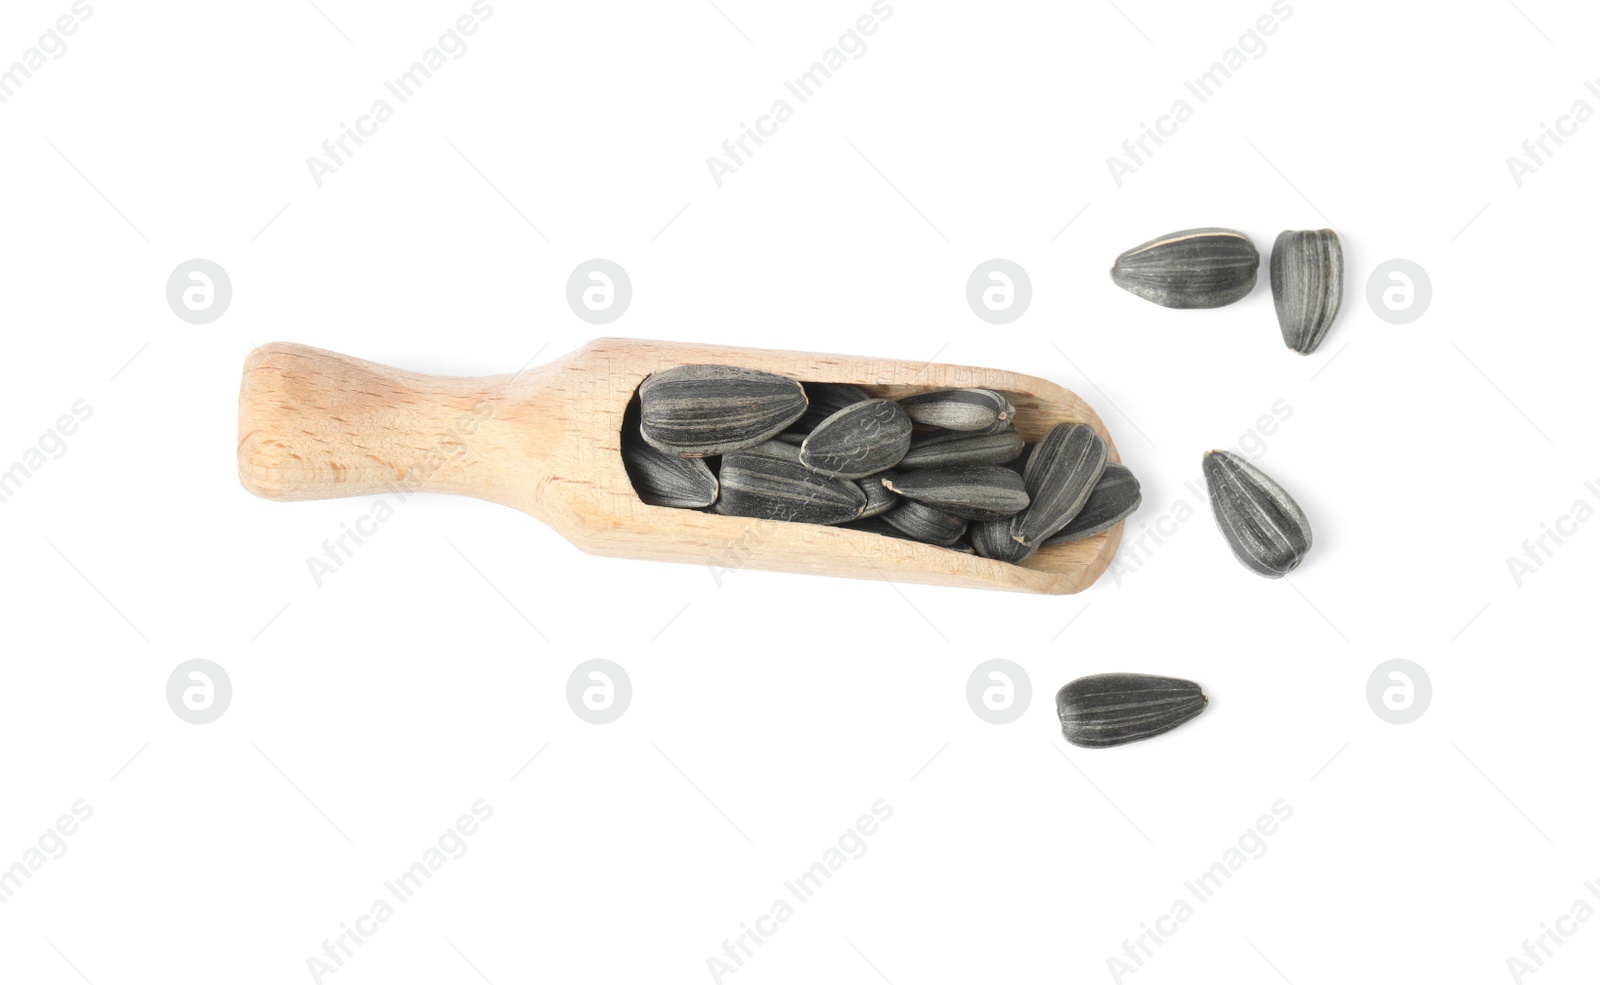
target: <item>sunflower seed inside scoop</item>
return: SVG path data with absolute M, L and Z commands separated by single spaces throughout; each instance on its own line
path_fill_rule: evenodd
M 1270 260 L 1270 282 L 1281 332 L 1286 346 L 1300 353 L 1309 354 L 1319 346 L 1338 313 L 1343 291 L 1343 258 L 1339 238 L 1332 229 L 1312 231 L 1284 231 L 1276 238 Z
M 725 515 L 822 524 L 838 524 L 859 518 L 866 506 L 866 494 L 854 483 L 821 476 L 797 462 L 761 454 L 735 453 L 723 457 L 720 472 L 722 493 L 716 505 L 717 512 Z
M 804 383 L 804 389 L 809 401 L 808 409 L 789 429 L 791 433 L 806 434 L 813 430 L 831 415 L 845 408 L 871 399 L 870 395 L 854 385 L 833 383 Z
M 1057 709 L 1064 736 L 1072 744 L 1084 747 L 1109 747 L 1151 737 L 1171 730 L 1198 716 L 1206 708 L 1208 700 L 1198 684 L 1187 680 L 1142 674 L 1108 673 L 1079 678 L 1062 687 L 1057 695 Z
M 943 546 L 954 544 L 966 532 L 968 524 L 967 520 L 914 501 L 903 499 L 895 508 L 882 515 L 881 519 L 915 540 Z
M 1249 569 L 1264 577 L 1279 578 L 1296 568 L 1304 559 L 1312 544 L 1311 528 L 1302 510 L 1281 486 L 1259 469 L 1238 455 L 1228 451 L 1210 451 L 1204 456 L 1202 465 L 1216 522 L 1237 558 Z
M 1022 478 L 1009 468 L 994 466 L 956 467 L 918 470 L 884 481 L 890 490 L 906 498 L 932 506 L 944 512 L 971 520 L 992 521 L 1011 517 L 1027 507 L 1029 502 Z
M 900 406 L 889 400 L 869 399 L 836 412 L 818 424 L 801 445 L 801 462 L 821 474 L 841 478 L 858 479 L 891 467 L 898 463 L 908 450 L 911 442 L 912 422 Z
M 1215 308 L 1234 303 L 1249 294 L 1256 282 L 1260 255 L 1245 233 L 1219 228 L 1198 228 L 1163 235 L 1122 253 L 1116 260 L 1110 274 L 1116 285 L 1140 297 L 1169 308 Z
M 1110 529 L 1133 513 L 1141 503 L 1141 493 L 1138 481 L 1131 471 L 1118 463 L 1107 463 L 1102 474 L 1079 513 L 1059 532 L 1047 539 L 1043 546 L 1047 547 L 1083 539 Z
M 942 430 L 913 436 L 910 449 L 896 467 L 901 470 L 954 466 L 1002 465 L 1012 461 L 1021 453 L 1025 443 L 1015 430 L 1007 430 L 993 435 L 984 435 Z
M 1104 441 L 1084 423 L 1057 425 L 1035 446 L 1024 470 L 1025 489 L 1031 501 L 1028 508 L 1012 520 L 1011 534 L 1018 542 L 1030 547 L 1037 547 L 1068 524 L 1080 511 L 1099 480 L 1107 461 L 1108 449 Z
M 974 388 L 937 391 L 912 395 L 901 399 L 900 404 L 914 422 L 957 431 L 979 431 L 1010 420 L 1016 412 L 1004 395 L 992 390 Z
M 736 451 L 772 438 L 804 414 L 808 399 L 799 382 L 776 374 L 728 366 L 688 365 L 653 373 L 642 382 L 638 391 L 641 403 L 641 434 L 648 443 L 662 451 L 687 457 L 708 457 Z
M 885 482 L 893 479 L 899 474 L 891 469 L 856 480 L 856 484 L 863 490 L 867 500 L 866 508 L 863 513 L 863 519 L 877 517 L 891 509 L 899 502 L 899 497 L 888 489 Z
M 1020 564 L 1035 553 L 1035 548 L 1024 546 L 1011 538 L 1011 520 L 973 522 L 969 526 L 969 537 L 977 553 L 982 557 L 1016 564 Z
M 634 429 L 624 428 L 622 449 L 624 464 L 635 490 L 644 503 L 655 506 L 696 509 L 710 506 L 718 496 L 718 480 L 703 459 L 682 457 L 663 452 L 647 444 Z

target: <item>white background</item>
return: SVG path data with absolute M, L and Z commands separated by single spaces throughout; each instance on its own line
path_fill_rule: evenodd
M 1443 5 L 1297 2 L 1265 47 L 1202 106 L 1184 88 L 1269 11 L 1268 1 L 896 5 L 875 36 L 720 188 L 704 163 L 857 21 L 868 1 L 496 5 L 469 45 L 319 188 L 305 164 L 469 8 L 468 1 L 97 4 L 68 45 L 1 105 L 0 277 L 5 299 L 0 469 L 19 459 L 80 398 L 94 414 L 0 509 L 4 607 L 0 867 L 18 861 L 76 800 L 95 813 L 0 909 L 6 981 L 306 982 L 312 958 L 481 797 L 494 817 L 326 982 L 712 981 L 707 964 L 880 798 L 894 816 L 726 982 L 1112 981 L 1107 964 L 1280 798 L 1294 816 L 1126 982 L 1506 981 L 1507 962 L 1600 878 L 1594 835 L 1594 590 L 1600 523 L 1587 522 L 1518 586 L 1506 561 L 1595 490 L 1593 257 L 1600 121 L 1584 125 L 1518 188 L 1505 163 L 1600 78 L 1594 9 L 1544 0 Z M 420 371 L 481 376 L 552 358 L 602 333 L 991 365 L 1053 378 L 1096 405 L 1146 492 L 1122 550 L 1186 501 L 1206 448 L 1236 446 L 1279 399 L 1293 409 L 1256 459 L 1305 506 L 1317 534 L 1311 559 L 1286 582 L 1248 574 L 1204 514 L 1181 524 L 1130 573 L 1073 597 L 1037 597 L 739 571 L 718 586 L 703 568 L 590 558 L 522 514 L 475 501 L 416 496 L 320 588 L 305 563 L 371 502 L 266 503 L 239 488 L 234 461 L 238 368 L 253 344 L 290 339 Z M 1243 302 L 1214 312 L 1169 312 L 1115 289 L 1105 274 L 1116 253 L 1157 234 L 1203 224 L 1244 229 L 1264 252 L 1262 284 Z M 1110 751 L 1063 743 L 1051 697 L 1070 678 L 1111 669 L 1174 674 L 1206 686 L 1207 714 L 1167 737 Z M 1301 358 L 1280 344 L 1264 257 L 1278 231 L 1332 225 L 1347 249 L 1345 309 L 1320 352 Z M 610 257 L 632 274 L 634 302 L 612 326 L 585 325 L 565 305 L 567 275 L 589 257 Z M 210 326 L 180 322 L 164 303 L 167 275 L 190 257 L 212 258 L 232 275 L 232 306 Z M 1033 306 L 1009 326 L 985 325 L 964 304 L 967 274 L 993 256 L 1031 272 Z M 1433 704 L 1414 725 L 1387 725 L 1367 706 L 1367 676 L 1392 657 L 1415 659 L 1432 676 Z M 566 706 L 568 673 L 594 655 L 626 667 L 634 702 L 613 725 L 584 724 Z M 973 667 L 1003 655 L 1027 668 L 1033 702 L 1014 725 L 986 725 L 965 703 Z M 1410 326 L 1381 322 L 1365 303 L 1368 273 L 1397 256 L 1429 271 L 1434 303 Z M 234 701 L 212 725 L 181 722 L 163 697 L 173 667 L 201 656 L 227 669 Z M 1195 115 L 1119 188 L 1105 162 L 1180 97 Z M 12 0 L 0 12 L 0 65 L 22 54 L 69 3 Z M 1600 962 L 1600 921 L 1589 921 L 1546 961 L 1539 985 L 1591 980 Z

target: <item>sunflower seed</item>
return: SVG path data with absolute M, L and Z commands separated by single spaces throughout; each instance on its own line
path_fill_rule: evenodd
M 809 402 L 806 412 L 789 428 L 791 433 L 805 434 L 815 429 L 824 420 L 838 411 L 870 399 L 870 395 L 854 385 L 833 383 L 803 383 Z
M 942 546 L 954 544 L 967 531 L 968 521 L 917 502 L 903 499 L 895 508 L 882 515 L 883 520 L 912 539 Z
M 1065 738 L 1074 745 L 1086 747 L 1109 747 L 1151 737 L 1171 730 L 1198 716 L 1205 710 L 1208 700 L 1197 683 L 1185 680 L 1144 674 L 1108 673 L 1079 678 L 1062 687 L 1056 697 L 1058 714 Z
M 720 473 L 722 493 L 716 505 L 717 512 L 725 515 L 822 524 L 839 524 L 861 517 L 866 504 L 866 496 L 855 483 L 820 476 L 798 462 L 761 454 L 735 453 L 723 457 Z
M 710 506 L 717 499 L 719 487 L 718 480 L 703 459 L 682 457 L 663 452 L 647 444 L 634 429 L 625 429 L 623 436 L 623 461 L 634 488 L 642 502 L 654 506 L 696 509 Z
M 910 449 L 896 467 L 902 470 L 937 467 L 999 465 L 1012 461 L 1020 454 L 1024 446 L 1023 438 L 1013 429 L 990 435 L 979 435 L 955 431 L 941 430 L 913 436 Z
M 1133 513 L 1141 503 L 1140 485 L 1132 472 L 1120 464 L 1107 463 L 1101 477 L 1094 487 L 1079 513 L 1059 532 L 1047 539 L 1042 546 L 1047 547 L 1083 539 L 1110 529 Z
M 1259 254 L 1247 236 L 1237 231 L 1217 228 L 1197 228 L 1161 236 L 1124 252 L 1116 260 L 1110 274 L 1116 285 L 1140 297 L 1169 308 L 1217 308 L 1237 301 L 1249 294 L 1256 282 Z
M 936 391 L 912 395 L 901 399 L 900 403 L 912 420 L 920 424 L 930 425 L 957 431 L 978 431 L 1009 420 L 1016 411 L 1003 395 L 993 390 L 973 388 Z
M 644 439 L 659 450 L 688 457 L 708 457 L 746 448 L 776 436 L 805 412 L 808 400 L 799 382 L 779 375 L 736 367 L 712 365 L 686 365 L 651 374 L 640 384 L 641 430 Z
M 1270 281 L 1278 320 L 1285 345 L 1299 353 L 1310 354 L 1319 346 L 1338 313 L 1343 291 L 1343 257 L 1339 238 L 1332 229 L 1313 231 L 1283 231 L 1275 240 L 1270 259 Z
M 1057 425 L 1035 446 L 1024 470 L 1025 489 L 1031 501 L 1029 507 L 1012 520 L 1011 536 L 1027 547 L 1037 547 L 1068 524 L 1080 511 L 1101 476 L 1107 461 L 1108 450 L 1104 441 L 1084 423 Z
M 862 515 L 863 519 L 877 517 L 891 509 L 898 503 L 899 498 L 887 488 L 886 482 L 896 477 L 898 473 L 891 469 L 856 480 L 856 484 L 863 490 L 867 501 L 866 507 Z
M 1008 468 L 995 466 L 979 467 L 956 467 L 920 470 L 883 481 L 888 489 L 906 498 L 920 502 L 956 516 L 971 520 L 990 521 L 1009 518 L 1027 507 L 1029 500 L 1021 477 Z
M 1011 520 L 974 522 L 969 525 L 969 536 L 977 554 L 986 558 L 1020 564 L 1035 553 L 1035 548 L 1024 546 L 1011 538 Z
M 836 412 L 818 424 L 801 445 L 800 458 L 805 465 L 822 474 L 838 478 L 859 479 L 896 465 L 909 449 L 913 424 L 907 414 L 895 402 L 879 399 L 869 399 Z
M 1312 544 L 1312 532 L 1303 511 L 1280 485 L 1252 464 L 1232 452 L 1212 450 L 1204 456 L 1202 465 L 1216 522 L 1237 558 L 1249 569 L 1264 577 L 1278 578 L 1295 569 L 1304 559 Z

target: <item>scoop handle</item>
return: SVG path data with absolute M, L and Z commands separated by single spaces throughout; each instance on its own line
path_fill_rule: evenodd
M 501 500 L 499 485 L 514 478 L 527 457 L 507 429 L 516 389 L 513 377 L 457 378 L 417 374 L 302 345 L 274 342 L 254 350 L 244 362 L 239 401 L 238 474 L 244 488 L 270 500 L 291 501 L 420 491 L 452 493 Z

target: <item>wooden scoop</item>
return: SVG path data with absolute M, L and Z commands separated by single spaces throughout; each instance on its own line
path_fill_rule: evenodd
M 974 367 L 720 346 L 609 338 L 596 340 L 551 363 L 512 375 L 468 379 L 421 375 L 305 346 L 275 342 L 254 350 L 245 361 L 240 395 L 238 461 L 241 482 L 252 494 L 287 501 L 421 491 L 467 495 L 507 505 L 537 518 L 589 554 L 710 565 L 714 571 L 749 568 L 1049 594 L 1075 594 L 1105 571 L 1120 540 L 1121 526 L 1085 540 L 1043 549 L 1020 566 L 872 533 L 807 524 L 733 517 L 645 505 L 633 490 L 619 449 L 623 414 L 641 381 L 655 371 L 686 364 L 723 364 L 761 370 L 805 381 L 854 384 L 872 395 L 894 399 L 919 391 L 981 386 L 1003 392 L 1017 409 L 1016 428 L 1031 443 L 1060 422 L 1085 422 L 1107 441 L 1112 462 L 1119 455 L 1097 414 L 1065 388 L 1036 377 Z

